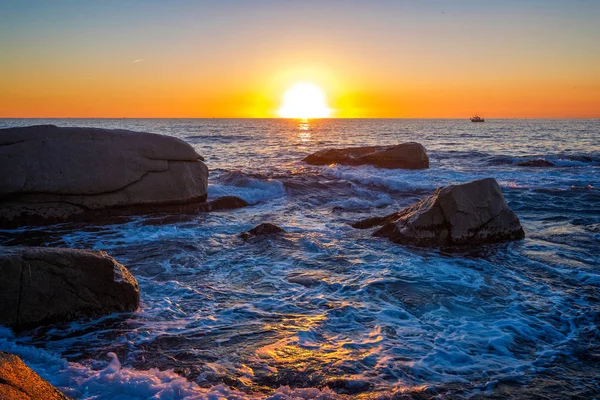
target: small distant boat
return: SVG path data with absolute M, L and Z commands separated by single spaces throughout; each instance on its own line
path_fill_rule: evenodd
M 474 116 L 470 118 L 471 122 L 484 122 L 485 120 L 485 119 L 478 116 L 479 115 L 474 115 Z

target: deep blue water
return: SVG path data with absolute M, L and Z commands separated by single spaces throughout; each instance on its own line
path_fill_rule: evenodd
M 39 373 L 73 397 L 90 399 L 181 398 L 303 398 L 348 396 L 433 396 L 456 398 L 479 396 L 564 398 L 571 395 L 589 398 L 600 396 L 600 290 L 600 120 L 490 120 L 478 125 L 465 120 L 322 120 L 314 121 L 242 119 L 156 120 L 107 119 L 93 120 L 66 119 L 62 120 L 0 120 L 0 127 L 46 123 L 62 126 L 88 126 L 146 131 L 176 136 L 190 142 L 205 158 L 210 170 L 209 199 L 232 193 L 254 204 L 241 210 L 175 218 L 166 224 L 156 217 L 135 217 L 113 225 L 64 224 L 48 227 L 0 231 L 0 243 L 103 249 L 129 268 L 141 285 L 142 303 L 138 312 L 40 329 L 16 335 L 5 329 L 0 330 L 0 349 L 17 353 Z M 495 177 L 527 233 L 524 241 L 447 252 L 398 245 L 348 226 L 354 220 L 390 213 L 432 193 L 436 187 L 486 177 Z M 421 171 L 387 170 L 371 167 L 309 166 L 299 161 L 308 154 L 327 147 L 400 143 L 417 140 L 428 149 L 432 168 Z M 244 243 L 237 235 L 262 222 L 277 223 L 289 232 L 282 237 Z M 541 157 L 558 165 L 552 168 L 521 168 L 515 163 Z

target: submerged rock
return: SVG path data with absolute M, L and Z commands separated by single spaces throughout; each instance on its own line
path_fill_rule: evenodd
M 516 164 L 517 166 L 534 167 L 553 167 L 556 165 L 555 164 L 546 160 L 542 159 L 537 159 L 533 160 L 530 160 L 522 162 L 520 162 Z
M 567 159 L 567 160 L 574 161 L 590 163 L 588 162 L 594 162 L 594 158 L 586 155 L 568 155 L 563 157 Z
M 67 321 L 85 317 L 93 317 L 116 312 L 134 311 L 138 308 L 140 299 L 138 283 L 125 267 L 104 252 L 98 251 L 37 247 L 5 247 L 0 255 L 0 302 L 0 324 L 20 329 L 33 327 L 47 323 Z
M 27 127 L 0 129 L 0 226 L 48 223 L 67 220 L 101 216 L 99 211 L 110 210 L 113 214 L 135 210 L 142 213 L 145 207 L 169 206 L 204 202 L 207 194 L 208 170 L 201 156 L 188 144 L 177 138 L 150 133 L 92 128 L 69 128 L 50 125 L 40 125 Z
M 304 158 L 303 161 L 312 165 L 327 165 L 331 164 L 350 165 L 372 165 L 378 167 L 392 169 L 400 168 L 405 169 L 424 169 L 429 168 L 429 158 L 426 150 L 424 146 L 415 142 L 409 142 L 391 146 L 379 146 L 359 147 L 340 149 L 325 149 L 312 154 Z
M 517 216 L 508 206 L 495 179 L 487 178 L 463 184 L 453 185 L 437 189 L 434 194 L 402 210 L 387 216 L 371 218 L 352 224 L 354 228 L 364 229 L 376 226 L 383 226 L 373 235 L 386 237 L 395 242 L 425 246 L 474 245 L 520 239 L 524 238 L 524 231 Z
M 287 277 L 287 282 L 298 284 L 307 287 L 312 287 L 327 281 L 326 280 L 330 275 L 323 271 L 307 271 L 303 272 L 294 272 L 290 273 Z
M 166 208 L 157 208 L 152 215 L 147 215 L 140 223 L 143 225 L 167 225 L 193 221 L 197 213 L 221 211 L 229 210 L 246 207 L 251 205 L 243 199 L 233 196 L 223 196 L 211 201 L 202 203 L 185 205 Z M 109 218 L 105 219 L 106 222 L 113 221 L 117 223 L 122 220 L 120 216 L 113 219 Z
M 199 211 L 203 211 L 207 212 L 212 211 L 218 211 L 234 209 L 246 207 L 250 205 L 247 201 L 238 197 L 234 196 L 223 196 L 214 200 L 207 202 L 203 204 L 199 207 Z
M 262 223 L 257 226 L 253 228 L 246 232 L 241 233 L 240 236 L 245 240 L 251 237 L 256 236 L 268 235 L 284 233 L 286 232 L 284 229 L 276 225 L 269 223 Z
M 54 400 L 67 400 L 68 398 L 57 389 L 41 377 L 26 365 L 23 362 L 18 356 L 5 352 L 0 352 L 0 399 L 7 400 L 29 400 L 33 399 Z

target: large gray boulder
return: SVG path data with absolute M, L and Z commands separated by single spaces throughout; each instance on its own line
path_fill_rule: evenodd
M 177 138 L 149 133 L 91 128 L 67 128 L 50 125 L 0 129 L 0 225 L 52 222 L 71 219 L 87 214 L 101 215 L 98 211 L 163 206 L 168 206 L 204 202 L 207 194 L 208 170 L 201 156 L 188 144 Z
M 524 231 L 516 214 L 509 208 L 495 179 L 487 178 L 463 184 L 453 185 L 437 189 L 434 194 L 402 210 L 387 216 L 371 218 L 353 224 L 354 228 L 364 229 L 382 225 L 373 235 L 386 237 L 395 242 L 425 246 L 476 245 L 524 238 Z
M 104 252 L 61 248 L 29 247 L 0 247 L 0 305 L 0 324 L 19 329 L 33 327 L 47 323 L 60 322 L 86 317 L 93 317 L 116 312 L 135 311 L 139 305 L 139 290 L 138 283 L 125 267 Z
M 332 164 L 349 165 L 371 165 L 382 168 L 394 169 L 398 168 L 407 169 L 424 169 L 429 168 L 429 158 L 426 150 L 424 146 L 415 142 L 409 142 L 391 146 L 379 146 L 359 147 L 340 149 L 327 149 L 316 152 L 304 158 L 303 161 L 312 165 L 328 165 Z
M 5 400 L 31 400 L 35 399 L 52 400 L 69 400 L 66 396 L 28 367 L 18 356 L 5 352 L 0 352 L 0 399 Z

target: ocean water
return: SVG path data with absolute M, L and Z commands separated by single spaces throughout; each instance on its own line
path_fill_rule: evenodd
M 209 198 L 235 194 L 253 205 L 244 209 L 191 216 L 151 216 L 127 218 L 108 225 L 70 224 L 0 231 L 0 245 L 42 245 L 105 250 L 130 269 L 141 285 L 141 307 L 137 312 L 46 327 L 17 334 L 0 327 L 0 350 L 15 352 L 38 373 L 72 397 L 84 399 L 353 398 L 534 398 L 600 398 L 600 120 L 490 120 L 478 125 L 465 120 L 343 120 L 179 119 L 0 120 L 0 128 L 43 123 L 138 130 L 172 135 L 188 142 L 204 156 L 210 169 Z M 349 226 L 353 221 L 395 211 L 432 193 L 436 187 L 485 177 L 495 177 L 526 231 L 526 240 L 477 248 L 446 251 L 398 245 Z M 328 147 L 401 143 L 416 140 L 428 149 L 432 168 L 420 171 L 388 170 L 371 167 L 309 166 L 300 161 L 307 154 Z M 263 222 L 276 223 L 289 232 L 282 236 L 243 242 L 237 234 Z M 541 157 L 558 165 L 553 168 L 518 167 L 515 163 Z

